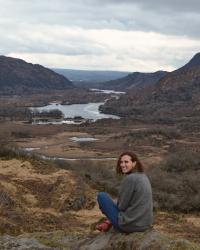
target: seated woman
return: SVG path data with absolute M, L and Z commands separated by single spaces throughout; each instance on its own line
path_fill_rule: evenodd
M 116 205 L 111 198 L 107 193 L 103 192 L 99 193 L 97 198 L 101 212 L 107 216 L 107 220 L 100 224 L 96 226 L 96 229 L 103 231 L 108 231 L 112 225 L 117 231 L 126 233 L 144 231 L 149 228 L 150 228 L 153 220 L 153 211 L 152 192 L 151 185 L 148 178 L 144 172 L 143 166 L 136 155 L 131 152 L 125 152 L 120 155 L 117 163 L 116 172 L 119 174 L 124 174 L 124 178 L 122 182 L 120 187 L 118 200 Z

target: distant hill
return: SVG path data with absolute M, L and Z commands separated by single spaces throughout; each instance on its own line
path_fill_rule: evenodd
M 119 100 L 111 100 L 106 102 L 106 105 L 101 108 L 104 112 L 110 112 L 118 115 L 139 118 L 153 120 L 157 120 L 176 119 L 181 117 L 184 119 L 190 119 L 187 117 L 199 117 L 200 97 L 200 53 L 197 53 L 190 62 L 181 68 L 170 73 L 160 79 L 156 84 L 147 86 L 146 88 L 140 89 L 134 89 L 118 99 Z
M 119 91 L 125 91 L 132 88 L 136 86 L 141 87 L 157 82 L 161 77 L 165 76 L 168 72 L 164 71 L 159 71 L 151 73 L 146 73 L 136 72 L 132 73 L 128 72 L 108 71 L 93 71 L 81 70 L 59 69 L 52 69 L 56 72 L 63 75 L 68 77 L 76 86 L 83 87 L 92 88 L 107 89 Z
M 121 91 L 126 91 L 135 87 L 143 88 L 144 86 L 156 83 L 159 80 L 167 74 L 169 72 L 163 71 L 159 71 L 151 73 L 147 73 L 135 72 L 130 74 L 122 78 L 110 81 L 104 83 L 99 86 L 100 87 L 104 89 L 109 89 Z
M 128 75 L 131 72 L 112 71 L 99 71 L 85 70 L 81 70 L 65 69 L 53 68 L 52 70 L 60 74 L 65 76 L 72 81 L 75 82 L 76 85 L 86 86 L 85 84 L 87 83 L 93 86 L 92 84 L 97 83 L 108 81 L 120 78 Z
M 0 56 L 0 94 L 21 94 L 51 90 L 59 90 L 73 88 L 73 83 L 65 77 L 56 73 L 53 71 L 42 66 L 38 64 L 34 64 L 28 63 L 23 60 L 4 56 Z

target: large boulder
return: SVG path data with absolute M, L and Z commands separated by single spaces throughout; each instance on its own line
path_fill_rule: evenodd
M 101 234 L 94 238 L 87 239 L 83 241 L 74 249 L 87 250 L 162 250 L 200 250 L 200 246 L 199 246 L 184 239 L 177 239 L 160 233 L 154 230 L 151 230 L 146 232 L 141 233 L 137 233 L 127 234 L 128 235 L 117 233 L 113 233 Z

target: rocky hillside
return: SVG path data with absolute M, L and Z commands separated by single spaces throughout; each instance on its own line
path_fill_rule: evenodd
M 179 69 L 168 74 L 160 79 L 156 84 L 148 86 L 142 89 L 134 89 L 123 96 L 118 100 L 112 100 L 108 101 L 104 107 L 102 107 L 102 111 L 111 112 L 123 116 L 131 116 L 135 118 L 156 119 L 162 119 L 168 117 L 173 117 L 175 118 L 180 117 L 184 118 L 189 117 L 195 117 L 198 115 L 200 104 L 200 62 L 200 54 L 198 54 L 194 57 L 195 61 L 194 67 L 191 59 L 190 63 Z
M 155 83 L 167 74 L 169 72 L 163 71 L 159 71 L 151 73 L 147 73 L 135 72 L 130 74 L 125 77 L 118 79 L 102 83 L 103 84 L 99 84 L 99 87 L 103 89 L 110 89 L 118 91 L 126 91 L 131 89 L 135 87 L 141 88 L 145 88 L 144 87 Z
M 41 65 L 28 63 L 20 59 L 11 58 L 11 57 L 0 56 L 0 94 L 15 94 L 40 93 L 41 91 L 69 89 L 73 88 L 73 84 L 69 80 L 63 76 L 58 74 L 53 71 L 42 66 Z

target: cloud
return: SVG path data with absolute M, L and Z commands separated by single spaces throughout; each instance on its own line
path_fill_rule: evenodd
M 200 5 L 200 4 L 199 0 L 189 0 L 191 1 L 185 0 L 167 0 L 169 1 L 163 0 L 159 0 L 161 1 L 155 0 L 122 0 L 124 1 L 118 0 L 89 0 L 86 2 L 90 3 L 94 2 L 97 4 L 102 5 L 103 2 L 106 5 L 121 5 L 126 4 L 130 9 L 130 6 L 136 5 L 140 6 L 145 9 L 151 9 L 157 11 L 157 10 L 166 11 L 175 11 L 176 13 L 179 12 L 186 12 L 199 13 Z
M 199 31 L 200 23 L 200 2 L 193 0 L 189 1 L 181 0 L 158 1 L 152 0 L 126 0 L 122 1 L 114 0 L 75 0 L 71 1 L 67 0 L 36 0 L 32 1 L 22 0 L 0 0 L 1 7 L 0 12 L 0 27 L 1 45 L 0 54 L 17 56 L 28 61 L 54 67 L 75 68 L 108 69 L 112 69 L 136 71 L 151 71 L 161 69 L 171 70 L 182 65 L 196 53 L 200 51 L 200 35 Z
M 173 36 L 168 36 L 155 33 L 150 33 L 135 31 L 126 31 L 103 29 L 105 30 L 97 30 L 74 28 L 65 28 L 57 26 L 58 27 L 51 28 L 51 34 L 48 38 L 47 35 L 50 32 L 44 27 L 41 33 L 30 33 L 31 37 L 25 37 L 29 44 L 32 38 L 36 41 L 44 36 L 46 39 L 42 39 L 42 43 L 38 42 L 39 48 L 36 47 L 23 50 L 7 54 L 10 56 L 19 57 L 28 61 L 38 63 L 37 60 L 50 67 L 55 67 L 70 68 L 93 69 L 107 69 L 118 70 L 141 71 L 154 71 L 163 69 L 168 70 L 172 70 L 181 65 L 181 61 L 186 57 L 191 57 L 191 51 L 197 49 L 199 45 L 199 41 L 194 39 L 190 39 Z
M 1 5 L 0 15 L 4 22 L 12 20 L 15 24 L 25 23 L 29 23 L 37 25 L 42 23 L 48 25 L 79 26 L 77 27 L 96 29 L 109 29 L 132 30 L 149 31 L 170 34 L 186 35 L 196 37 L 200 36 L 199 30 L 200 22 L 200 2 L 196 0 L 187 1 L 183 0 L 168 1 L 144 0 L 137 1 L 127 0 L 123 1 L 111 0 L 85 0 L 84 2 L 80 0 L 68 1 L 70 0 L 57 0 L 56 2 L 52 0 L 34 1 L 20 0 L 16 2 L 15 0 L 9 0 L 5 1 L 0 1 Z
M 94 44 L 92 35 L 88 36 L 89 32 L 88 32 L 81 28 L 76 27 L 72 28 L 61 26 L 53 25 L 55 26 L 45 25 L 38 25 L 36 26 L 32 24 L 21 24 L 16 27 L 15 32 L 7 33 L 8 26 L 3 30 L 4 36 L 2 36 L 1 47 L 1 51 L 4 46 L 4 52 L 8 53 L 8 51 L 14 50 L 19 53 L 53 53 L 69 55 L 76 55 L 87 54 L 85 55 L 94 54 L 98 55 L 104 53 L 105 53 L 105 48 L 97 40 Z

